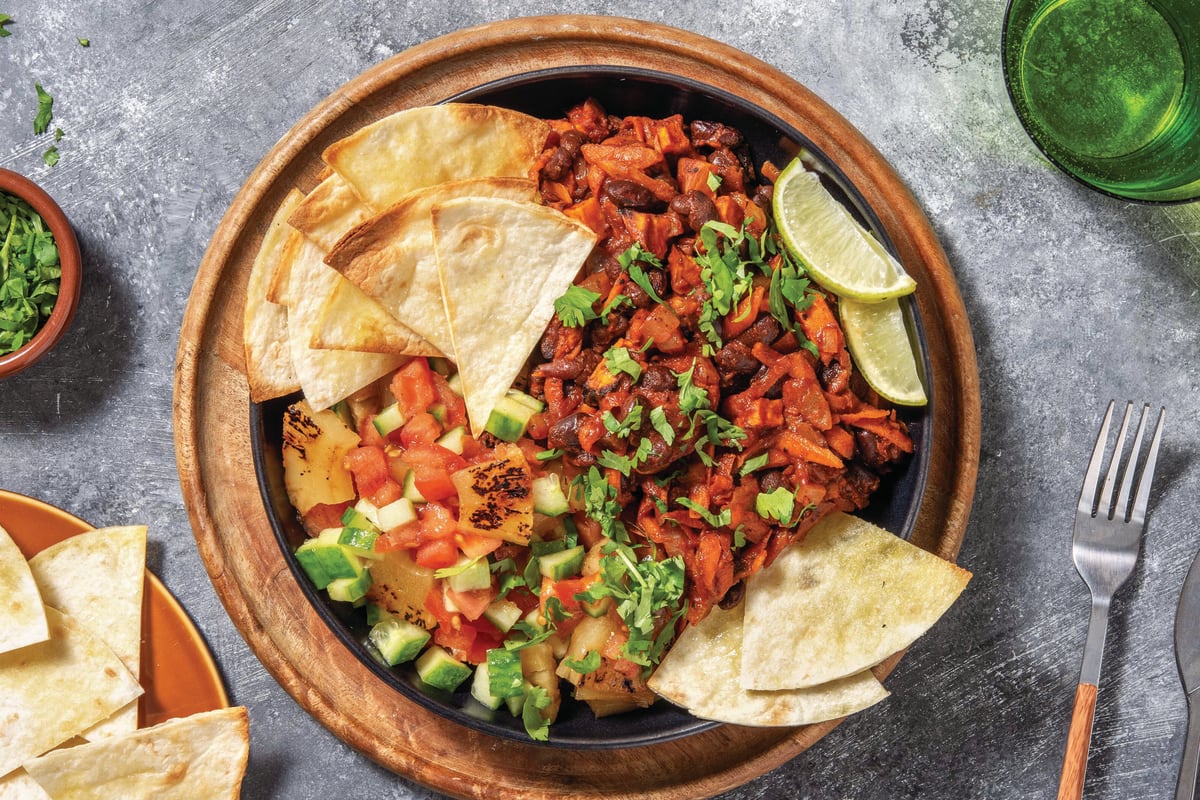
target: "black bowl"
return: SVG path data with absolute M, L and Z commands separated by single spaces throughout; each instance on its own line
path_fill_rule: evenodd
M 801 152 L 818 168 L 828 188 L 894 253 L 874 213 L 840 170 L 803 135 L 768 112 L 726 92 L 669 74 L 621 67 L 579 67 L 535 72 L 487 84 L 447 99 L 500 105 L 545 118 L 560 118 L 573 104 L 593 96 L 612 114 L 663 117 L 678 113 L 686 120 L 703 119 L 723 122 L 740 130 L 746 138 L 755 164 L 768 160 L 782 168 Z M 503 710 L 492 712 L 470 698 L 469 683 L 453 694 L 432 689 L 418 679 L 411 664 L 392 668 L 385 665 L 365 642 L 368 629 L 364 612 L 333 600 L 314 588 L 292 554 L 306 538 L 283 487 L 281 456 L 283 411 L 299 394 L 251 406 L 252 447 L 261 491 L 277 541 L 287 562 L 309 602 L 347 648 L 378 677 L 405 697 L 455 722 L 489 734 L 529 742 L 520 719 Z M 699 719 L 663 700 L 648 709 L 596 720 L 585 704 L 565 698 L 558 720 L 551 726 L 549 746 L 582 749 L 621 748 L 662 742 L 707 730 L 719 723 Z M 925 408 L 901 410 L 915 444 L 915 455 L 885 479 L 862 516 L 907 539 L 916 521 L 930 459 L 934 396 Z M 924 331 L 916 305 L 910 301 L 904 305 L 916 335 L 927 389 L 933 389 Z

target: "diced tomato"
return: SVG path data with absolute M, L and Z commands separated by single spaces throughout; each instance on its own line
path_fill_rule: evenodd
M 360 496 L 366 496 L 372 494 L 386 482 L 390 480 L 386 455 L 382 447 L 361 445 L 347 452 L 344 458 L 345 467 L 352 473 L 357 491 Z
M 376 490 L 368 495 L 369 501 L 379 509 L 399 499 L 403 496 L 402 486 L 398 483 L 390 478 L 383 483 Z
M 375 446 L 382 447 L 387 444 L 387 439 L 380 434 L 374 424 L 375 414 L 368 414 L 361 419 L 358 426 L 358 431 L 361 440 L 359 445 L 366 446 Z
M 473 621 L 479 619 L 487 608 L 495 598 L 496 593 L 494 588 L 490 587 L 477 590 L 458 592 L 446 585 L 445 590 L 446 596 L 449 600 L 468 620 Z
M 349 501 L 335 504 L 317 503 L 302 515 L 302 522 L 304 527 L 312 536 L 327 528 L 340 527 L 342 514 L 350 504 Z
M 413 444 L 399 457 L 413 469 L 415 487 L 428 500 L 440 500 L 456 495 L 456 490 L 450 478 L 451 474 L 466 466 L 466 461 L 459 455 L 437 444 Z
M 393 377 L 390 388 L 398 403 L 402 415 L 407 419 L 418 413 L 425 412 L 436 399 L 436 393 L 432 377 L 433 373 L 424 357 L 414 358 L 398 370 Z
M 446 378 L 434 371 L 430 376 L 435 389 L 437 400 L 445 409 L 444 427 L 447 429 L 466 424 L 467 418 L 465 400 L 451 389 Z
M 442 426 L 432 414 L 425 412 L 421 412 L 416 414 L 399 429 L 398 436 L 400 442 L 406 449 L 418 444 L 433 444 L 442 433 Z M 397 436 L 396 431 L 390 436 Z
M 504 544 L 503 540 L 462 531 L 456 531 L 455 538 L 463 553 L 470 558 L 482 557 L 493 552 Z
M 459 550 L 453 539 L 432 539 L 423 541 L 416 549 L 413 560 L 420 566 L 432 569 L 439 569 L 449 567 L 455 564 L 458 559 Z
M 430 502 L 424 504 L 419 508 L 418 513 L 422 528 L 422 540 L 443 539 L 453 539 L 458 532 L 455 517 L 448 509 L 438 503 Z
M 381 552 L 387 552 L 395 550 L 417 548 L 421 542 L 422 527 L 420 521 L 415 520 L 384 532 L 376 539 L 375 550 Z
M 564 637 L 569 635 L 581 619 L 581 603 L 576 597 L 599 579 L 599 573 L 589 576 L 553 581 L 548 578 L 543 578 L 539 599 L 540 613 L 549 618 L 547 603 L 552 597 L 561 604 L 560 609 L 568 615 L 566 619 L 556 620 L 556 631 Z
M 486 651 L 502 645 L 503 634 L 493 625 L 485 619 L 467 620 L 462 613 L 448 611 L 443 603 L 441 586 L 436 584 L 425 597 L 425 606 L 434 616 L 438 623 L 433 632 L 434 642 L 450 651 L 456 657 L 475 664 L 486 662 Z

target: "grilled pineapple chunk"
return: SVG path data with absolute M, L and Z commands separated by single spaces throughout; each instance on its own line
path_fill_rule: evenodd
M 368 598 L 382 608 L 400 618 L 431 631 L 437 624 L 436 618 L 425 606 L 425 598 L 434 584 L 433 570 L 418 565 L 413 561 L 409 551 L 401 549 L 389 551 L 371 565 L 372 584 L 367 593 Z
M 285 487 L 292 505 L 302 516 L 318 503 L 335 504 L 354 500 L 355 491 L 351 475 L 344 465 L 345 454 L 359 444 L 361 438 L 346 425 L 336 413 L 330 410 L 313 412 L 307 401 L 301 400 L 288 407 L 284 417 L 282 450 Z
M 527 462 L 520 448 L 512 445 L 496 447 L 494 460 L 470 466 L 452 474 L 451 479 L 457 490 L 460 506 L 458 527 L 462 530 L 523 545 L 528 544 L 532 535 L 533 519 L 532 476 Z

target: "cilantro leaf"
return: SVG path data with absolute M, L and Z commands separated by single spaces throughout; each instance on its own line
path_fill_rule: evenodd
M 581 286 L 571 285 L 562 296 L 554 301 L 554 310 L 563 325 L 567 327 L 582 327 L 589 321 L 599 317 L 593 310 L 594 303 L 600 299 L 600 294 Z
M 675 441 L 676 433 L 667 418 L 664 408 L 660 406 L 657 406 L 650 411 L 650 420 L 653 427 L 662 437 L 665 443 L 669 448 Z
M 713 172 L 710 172 L 706 180 L 706 184 L 709 189 L 715 193 L 718 190 L 722 183 L 722 178 L 717 174 Z
M 710 407 L 708 393 L 693 384 L 693 376 L 695 368 L 695 359 L 691 367 L 684 373 L 674 373 L 679 391 L 679 402 L 681 411 L 686 415 L 691 414 L 698 410 Z
M 618 294 L 604 306 L 599 316 L 604 324 L 608 325 L 608 315 L 624 306 L 633 306 L 633 300 L 624 294 Z
M 614 434 L 619 438 L 628 438 L 630 434 L 640 428 L 642 421 L 642 408 L 641 404 L 635 404 L 629 411 L 624 420 L 618 421 L 612 411 L 605 411 L 602 417 L 602 421 L 607 431 Z
M 79 45 L 85 48 L 90 47 L 90 39 L 83 37 L 77 37 L 77 41 Z
M 50 94 L 46 92 L 39 82 L 34 84 L 38 99 L 38 110 L 33 125 L 34 133 L 38 135 L 42 134 L 46 131 L 53 116 L 52 112 L 53 100 Z
M 531 685 L 526 688 L 526 695 L 522 710 L 522 720 L 526 731 L 530 738 L 536 741 L 547 741 L 549 737 L 549 721 L 541 715 L 541 710 L 550 706 L 551 699 L 545 689 L 540 686 Z
M 717 528 L 730 525 L 731 520 L 731 510 L 727 508 L 715 515 L 710 512 L 707 508 L 687 498 L 680 497 L 676 499 L 676 503 L 696 513 L 709 525 L 714 528 Z
M 45 165 L 49 167 L 53 167 L 58 163 L 60 156 L 57 147 L 52 145 L 43 153 L 42 158 Z
M 15 351 L 26 344 L 50 315 L 57 298 L 61 276 L 58 247 L 44 220 L 28 203 L 14 196 L 0 192 L 0 356 Z
M 603 536 L 619 541 L 628 541 L 628 534 L 619 518 L 622 510 L 617 500 L 617 491 L 596 467 L 592 465 L 586 473 L 581 473 L 572 480 L 572 494 L 579 492 L 584 503 L 585 515 L 599 523 Z
M 665 300 L 657 293 L 644 270 L 637 264 L 635 263 L 630 265 L 629 270 L 630 277 L 652 300 L 659 304 L 664 304 Z
M 564 659 L 563 664 L 568 668 L 582 675 L 586 675 L 596 671 L 600 667 L 601 661 L 600 652 L 592 650 L 588 652 L 584 658 L 580 659 Z
M 757 456 L 746 460 L 739 472 L 739 477 L 743 477 L 766 466 L 769 460 L 769 454 L 765 452 Z
M 536 459 L 541 462 L 552 460 L 561 456 L 563 452 L 560 448 L 554 448 L 540 451 L 534 455 Z
M 642 367 L 630 354 L 628 348 L 622 347 L 611 347 L 604 354 L 604 359 L 607 367 L 612 374 L 624 373 L 629 375 L 635 383 L 640 377 L 642 372 Z
M 12 32 L 5 27 L 13 21 L 11 16 L 0 12 L 0 38 L 11 36 Z
M 641 263 L 645 263 L 659 269 L 663 268 L 662 261 L 648 251 L 644 249 L 640 242 L 636 242 L 618 256 L 618 262 L 622 269 L 628 272 L 630 277 L 651 299 L 660 304 L 666 303 L 652 286 Z

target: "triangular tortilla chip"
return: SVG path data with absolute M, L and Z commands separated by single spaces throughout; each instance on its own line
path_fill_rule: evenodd
M 18 769 L 0 778 L 0 800 L 53 800 L 43 789 L 39 784 L 22 769 Z
M 353 188 L 343 177 L 335 173 L 321 181 L 294 210 L 287 220 L 290 225 L 301 232 L 324 252 L 330 251 L 344 234 L 372 216 L 373 209 L 362 201 Z M 286 292 L 286 286 L 276 286 L 273 293 Z M 281 299 L 274 302 L 287 302 Z
M 511 386 L 554 313 L 553 304 L 570 286 L 597 241 L 592 230 L 555 210 L 539 205 L 494 198 L 463 198 L 432 207 L 435 246 L 444 299 L 472 431 L 483 431 L 492 409 Z
M 290 266 L 291 286 L 288 319 L 289 338 L 293 364 L 306 397 L 315 410 L 327 408 L 402 364 L 406 358 L 400 356 L 313 348 L 309 345 L 319 325 L 322 305 L 337 283 L 346 280 L 323 263 L 323 251 L 296 231 L 291 238 L 300 241 L 294 250 L 295 258 Z
M 126 526 L 100 529 L 76 535 L 47 548 L 30 559 L 29 564 L 45 603 L 63 612 L 100 637 L 121 660 L 134 678 L 138 678 L 140 670 L 142 602 L 145 578 L 146 526 Z M 137 726 L 137 702 L 134 701 L 82 734 L 86 738 L 93 740 L 134 730 Z
M 747 726 L 790 726 L 815 723 L 842 717 L 873 705 L 888 696 L 888 692 L 868 670 L 827 684 L 804 689 L 769 691 L 755 691 L 742 688 L 741 681 L 744 603 L 728 610 L 715 608 L 699 623 L 685 629 L 649 680 L 648 685 L 656 693 L 698 717 Z M 792 654 L 794 648 L 781 646 L 782 650 Z
M 91 800 L 98 797 L 136 800 L 237 800 L 247 764 L 249 745 L 248 718 L 244 707 L 233 707 L 170 720 L 120 737 L 51 752 L 26 764 L 24 769 L 56 800 Z
M 441 356 L 442 352 L 405 324 L 389 313 L 377 302 L 348 280 L 342 279 L 337 281 L 324 301 L 318 315 L 318 323 L 309 346 L 313 348 L 402 355 Z
M 0 655 L 0 720 L 4 721 L 0 740 L 0 775 L 6 774 L 30 759 L 71 738 L 141 695 L 143 691 L 115 653 L 96 635 L 74 620 L 50 607 L 44 607 L 50 631 L 49 640 Z
M 528 177 L 535 158 L 541 153 L 551 128 L 545 121 L 503 108 L 475 104 L 451 103 L 406 109 L 364 127 L 325 149 L 322 159 L 353 186 L 358 196 L 368 205 L 381 212 L 413 190 L 445 182 L 471 178 L 496 177 Z
M 742 658 L 742 686 L 751 689 L 800 688 L 822 684 L 867 669 L 911 644 L 948 609 L 968 583 L 970 573 L 863 520 L 839 512 L 822 519 L 801 542 L 786 549 L 772 564 L 747 582 L 744 648 Z M 793 643 L 782 649 L 779 642 Z
M 485 178 L 440 184 L 415 191 L 346 235 L 326 257 L 327 263 L 375 299 L 397 319 L 401 320 L 443 354 L 453 358 L 452 340 L 444 306 L 434 246 L 431 210 L 434 205 L 465 197 L 496 197 L 533 202 L 537 195 L 536 183 L 525 178 Z
M 267 297 L 270 284 L 284 258 L 284 245 L 291 231 L 286 222 L 291 212 L 304 197 L 298 190 L 292 190 L 277 209 L 261 243 L 250 273 L 244 315 L 243 339 L 247 374 L 252 402 L 260 402 L 295 391 L 300 387 L 292 365 L 287 336 L 287 309 L 283 306 L 270 302 Z
M 25 557 L 7 532 L 0 526 L 0 654 L 38 642 L 44 641 L 50 636 L 41 597 Z

